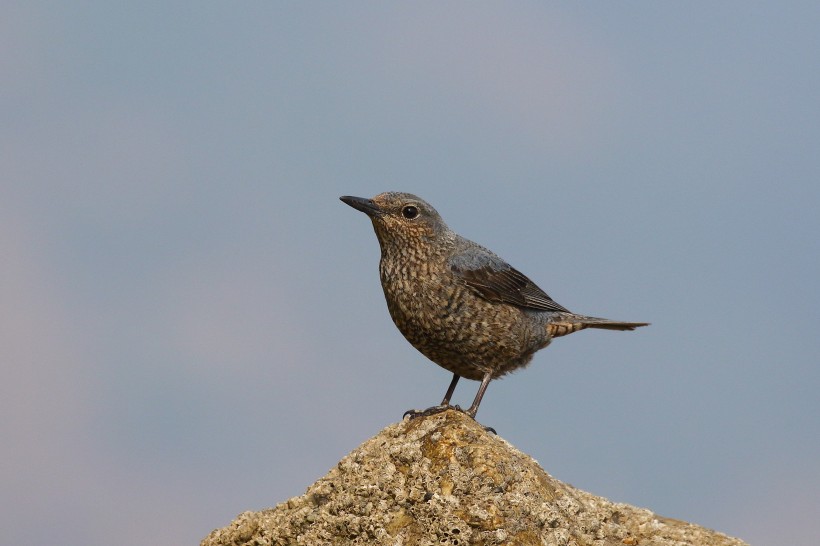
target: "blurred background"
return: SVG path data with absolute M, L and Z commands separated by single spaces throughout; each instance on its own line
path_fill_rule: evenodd
M 378 245 L 367 218 L 337 200 L 343 193 L 368 197 L 389 189 L 414 192 L 434 204 L 452 228 L 502 255 L 563 305 L 577 312 L 653 324 L 634 333 L 584 332 L 558 340 L 524 371 L 490 385 L 478 417 L 560 479 L 594 493 L 738 536 L 754 544 L 816 545 L 820 502 L 820 301 L 817 284 L 820 273 L 820 5 L 816 2 L 421 3 L 25 2 L 4 2 L 0 30 L 0 436 L 0 524 L 7 544 L 193 544 L 243 511 L 264 509 L 301 493 L 346 454 L 409 410 L 439 403 L 451 377 L 408 345 L 389 319 L 377 277 Z M 462 380 L 454 402 L 470 404 L 479 384 Z

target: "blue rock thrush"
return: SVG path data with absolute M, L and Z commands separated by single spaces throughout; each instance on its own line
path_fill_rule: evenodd
M 413 194 L 386 192 L 369 199 L 349 196 L 340 197 L 342 201 L 370 217 L 381 248 L 380 277 L 389 312 L 395 324 L 408 341 L 427 358 L 454 374 L 441 405 L 421 411 L 412 410 L 406 413 L 413 417 L 432 414 L 451 408 L 450 400 L 460 377 L 482 382 L 467 414 L 474 418 L 489 382 L 527 365 L 537 351 L 547 346 L 552 339 L 587 328 L 615 330 L 633 330 L 648 323 L 615 321 L 572 313 L 556 302 L 528 278 L 491 251 L 454 233 L 431 205 Z

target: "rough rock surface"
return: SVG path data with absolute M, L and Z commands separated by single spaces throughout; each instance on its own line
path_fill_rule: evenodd
M 233 545 L 325 545 L 348 544 L 406 545 L 638 545 L 642 546 L 745 545 L 742 541 L 690 523 L 658 516 L 651 511 L 624 504 L 615 503 L 574 488 L 551 477 L 532 459 L 459 412 L 448 412 L 391 425 L 346 456 L 324 477 L 308 488 L 306 493 L 265 511 L 241 513 L 228 527 L 215 530 L 202 541 L 202 546 Z

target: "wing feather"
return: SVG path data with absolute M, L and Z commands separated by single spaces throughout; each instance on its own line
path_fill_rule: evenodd
M 483 264 L 477 266 L 475 258 L 458 260 L 451 260 L 451 268 L 454 274 L 470 287 L 479 295 L 489 301 L 499 303 L 505 303 L 528 309 L 540 311 L 565 312 L 570 312 L 554 300 L 527 277 L 496 256 L 492 255 L 486 257 Z

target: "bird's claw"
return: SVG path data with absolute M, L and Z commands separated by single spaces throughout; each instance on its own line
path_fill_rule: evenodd
M 401 418 L 409 417 L 410 420 L 420 417 L 426 417 L 440 413 L 449 410 L 454 410 L 465 414 L 475 420 L 475 415 L 469 411 L 463 409 L 458 405 L 451 405 L 448 404 L 444 405 L 440 405 L 431 407 L 424 410 L 417 410 L 413 409 L 406 411 Z M 498 435 L 495 429 L 491 427 L 481 425 L 484 430 L 493 434 Z
M 440 405 L 431 407 L 424 410 L 418 410 L 412 409 L 407 411 L 403 414 L 403 418 L 408 416 L 411 420 L 420 417 L 425 417 L 437 414 L 445 411 L 449 409 L 455 409 L 459 411 L 462 411 L 459 406 L 452 406 L 448 405 Z

